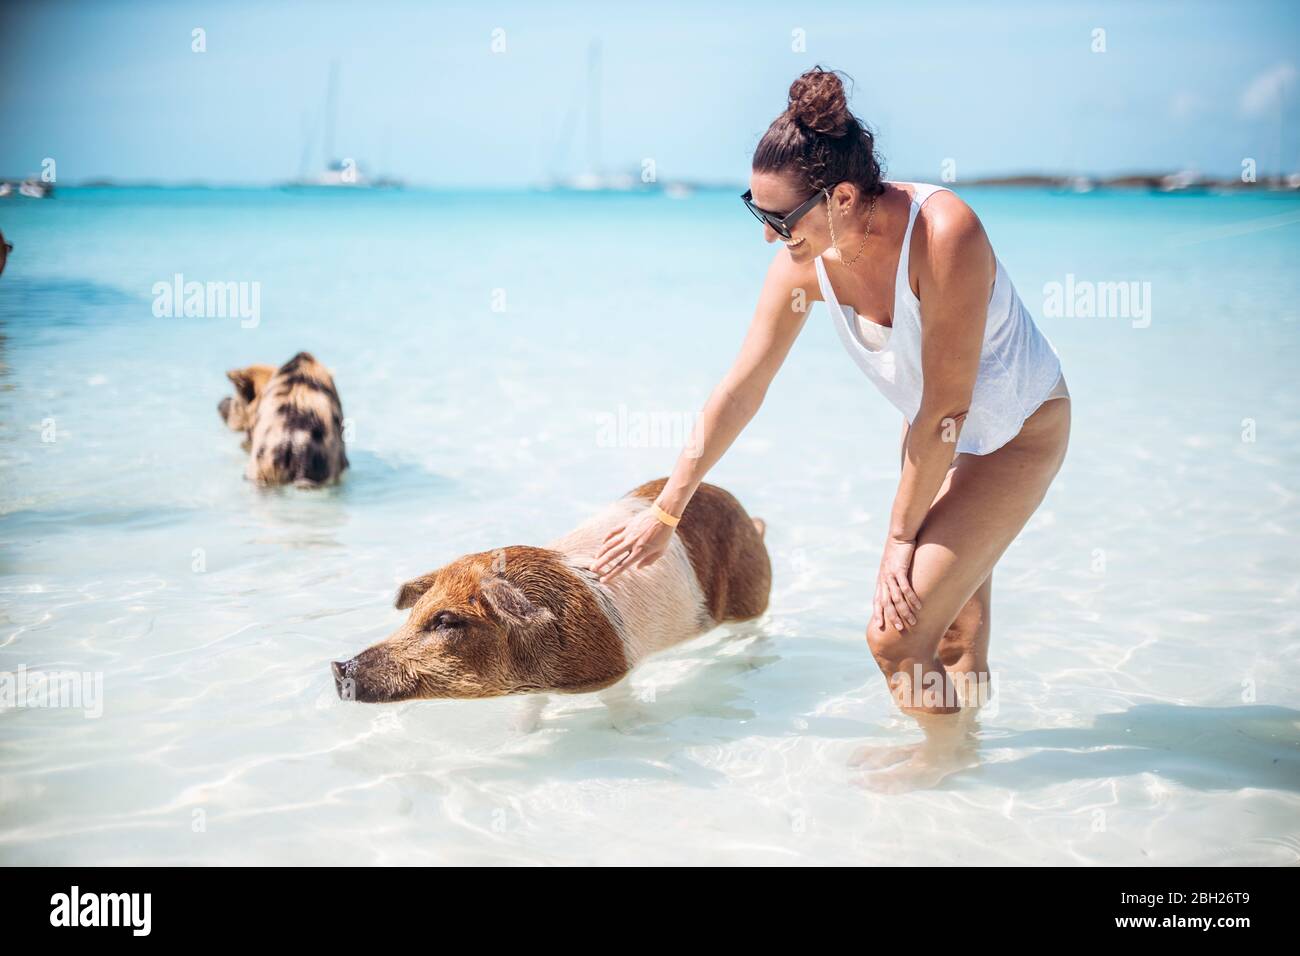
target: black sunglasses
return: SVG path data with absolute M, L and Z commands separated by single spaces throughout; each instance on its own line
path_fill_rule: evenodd
M 824 189 L 819 191 L 788 214 L 782 215 L 764 210 L 753 203 L 751 190 L 747 190 L 741 197 L 746 206 L 759 221 L 769 226 L 780 236 L 785 239 L 792 238 L 791 230 L 802 217 L 824 198 L 829 196 L 828 190 Z

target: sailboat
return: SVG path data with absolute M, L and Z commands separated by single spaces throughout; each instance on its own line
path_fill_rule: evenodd
M 13 180 L 0 181 L 0 198 L 7 198 L 11 196 L 20 196 L 37 199 L 48 198 L 53 194 L 55 188 L 53 183 L 46 182 L 34 176 L 21 181 Z
M 681 198 L 692 191 L 686 183 L 673 183 L 666 186 L 654 181 L 644 182 L 640 168 L 611 173 L 603 168 L 601 153 L 601 121 L 602 65 L 600 40 L 592 39 L 588 47 L 585 93 L 585 107 L 581 109 L 585 123 L 585 170 L 575 175 L 551 175 L 540 184 L 539 188 L 550 191 L 601 192 L 666 191 L 675 198 Z M 567 113 L 558 138 L 556 153 L 552 161 L 553 168 L 561 166 L 568 153 L 574 130 L 576 114 L 579 110 L 576 101 Z
M 304 147 L 298 178 L 285 184 L 286 188 L 402 188 L 402 182 L 392 177 L 367 178 L 355 160 L 336 158 L 334 142 L 338 107 L 339 63 L 335 59 L 330 66 L 324 111 L 324 128 L 322 144 L 322 155 L 325 159 L 325 167 L 314 174 L 308 172 L 313 136 L 304 122 Z

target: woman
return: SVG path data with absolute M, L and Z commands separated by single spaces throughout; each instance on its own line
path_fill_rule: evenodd
M 765 240 L 785 243 L 771 262 L 742 351 L 702 411 L 691 447 L 678 461 L 655 506 L 612 533 L 592 567 L 605 580 L 655 561 L 667 548 L 677 520 L 690 521 L 690 496 L 756 412 L 806 319 L 806 298 L 825 301 L 849 355 L 904 416 L 901 474 L 876 579 L 867 642 L 902 711 L 919 716 L 958 713 L 963 702 L 978 704 L 987 692 L 992 574 L 995 564 L 1037 507 L 1065 457 L 1070 425 L 1070 403 L 1056 352 L 1035 325 L 995 255 L 977 216 L 945 187 L 882 180 L 872 135 L 849 111 L 839 75 L 815 68 L 793 82 L 788 107 L 771 125 L 756 148 L 746 205 L 763 223 Z

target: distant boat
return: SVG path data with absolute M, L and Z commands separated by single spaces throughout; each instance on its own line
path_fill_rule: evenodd
M 284 184 L 284 188 L 294 189 L 311 188 L 403 188 L 404 184 L 394 177 L 383 176 L 371 179 L 364 174 L 356 160 L 332 158 L 334 154 L 334 137 L 337 120 L 339 63 L 336 59 L 331 64 L 327 86 L 324 113 L 325 125 L 322 143 L 322 156 L 326 158 L 324 169 L 313 174 L 307 172 L 313 136 L 304 133 L 303 159 L 298 177 Z
M 369 182 L 356 165 L 349 165 L 340 160 L 335 160 L 328 164 L 327 168 L 316 174 L 300 177 L 285 185 L 300 188 L 329 187 L 346 187 L 363 188 L 369 186 Z
M 610 172 L 603 168 L 601 153 L 601 122 L 602 66 L 600 41 L 595 39 L 589 43 L 585 89 L 585 103 L 579 108 L 584 96 L 575 96 L 576 103 L 570 107 L 560 131 L 552 165 L 556 168 L 563 166 L 572 141 L 577 115 L 580 111 L 585 121 L 585 171 L 572 175 L 553 173 L 537 186 L 544 191 L 600 192 L 664 192 L 676 198 L 685 198 L 695 191 L 690 184 L 677 182 L 661 183 L 656 180 L 646 181 L 640 168 Z
M 50 198 L 54 191 L 54 184 L 45 182 L 35 178 L 30 178 L 20 181 L 6 181 L 0 182 L 0 198 L 7 198 L 14 195 L 20 195 L 24 197 L 36 199 Z
M 1159 187 L 1160 191 L 1165 192 L 1192 193 L 1203 193 L 1208 191 L 1210 184 L 1198 173 L 1193 170 L 1184 170 L 1161 177 Z

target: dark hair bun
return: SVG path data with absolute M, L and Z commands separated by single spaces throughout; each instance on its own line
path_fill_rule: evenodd
M 839 138 L 847 134 L 855 122 L 848 108 L 844 85 L 836 71 L 827 71 L 817 66 L 800 75 L 792 84 L 789 91 L 788 113 L 801 125 L 813 132 Z

